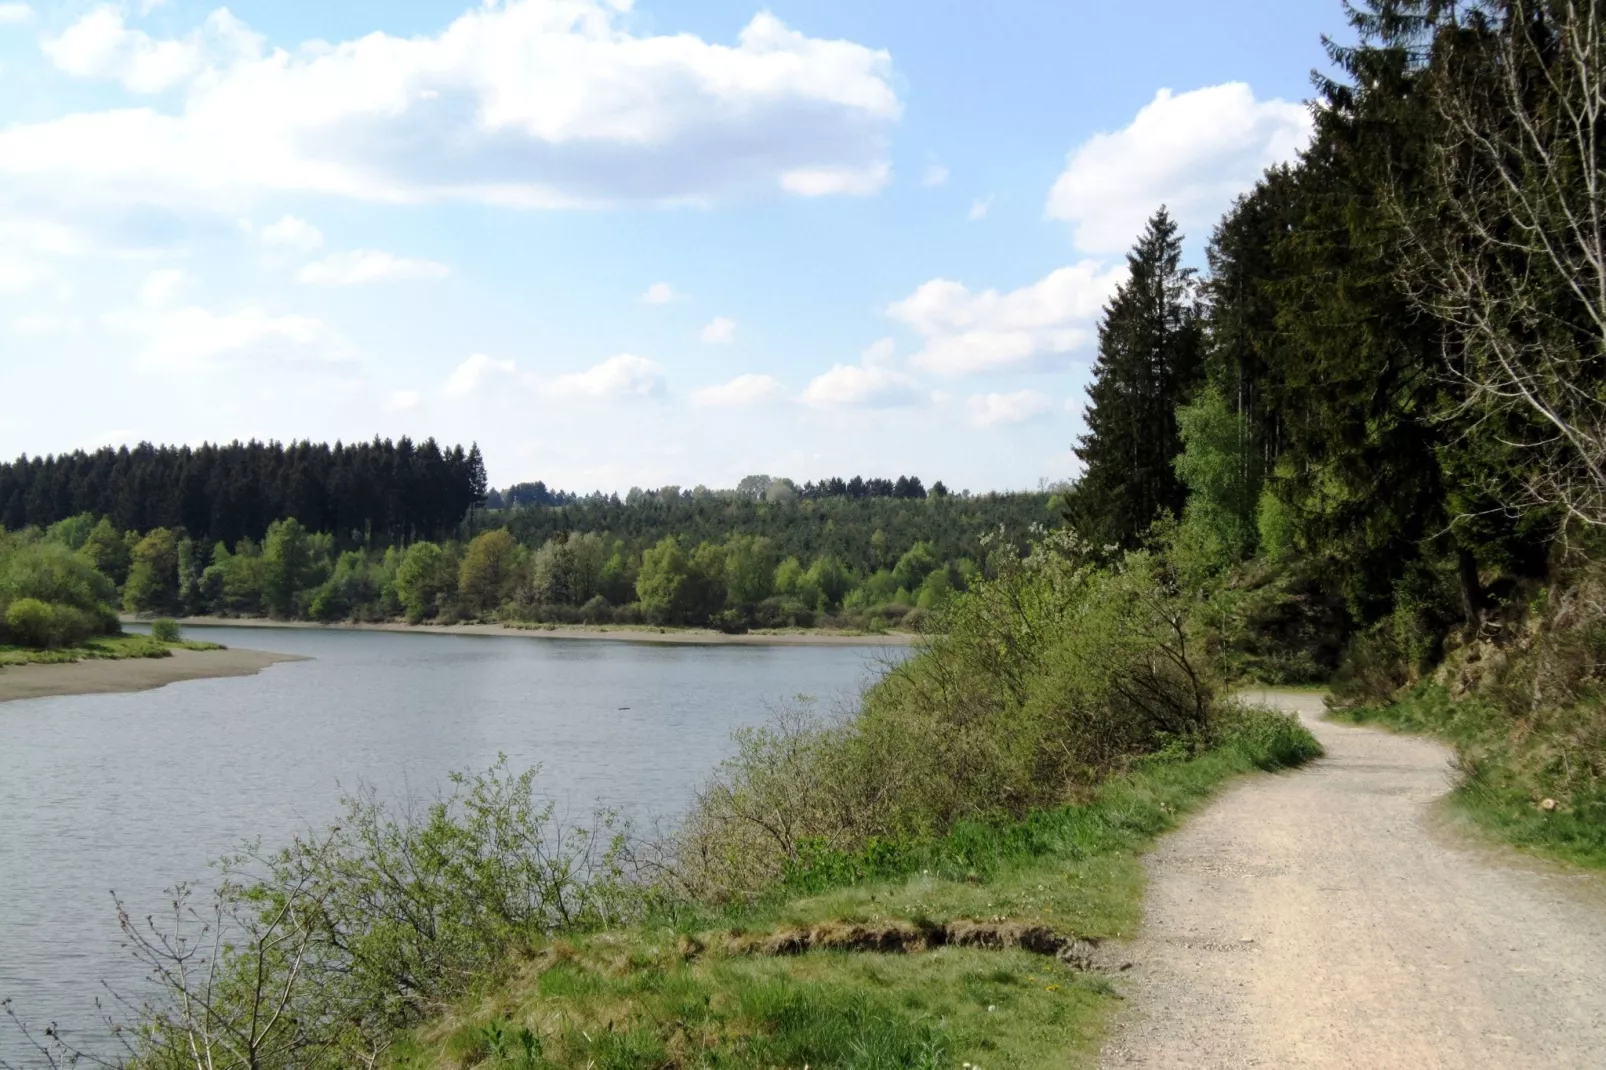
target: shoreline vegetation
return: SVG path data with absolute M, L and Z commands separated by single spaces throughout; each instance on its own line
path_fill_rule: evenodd
M 921 638 L 914 633 L 836 631 L 824 629 L 786 629 L 733 634 L 705 628 L 663 627 L 648 625 L 577 625 L 488 622 L 445 624 L 410 624 L 403 621 L 322 623 L 255 618 L 198 616 L 179 618 L 177 623 L 185 627 L 254 628 L 321 631 L 354 631 L 547 639 L 601 640 L 676 645 L 868 646 L 912 646 Z M 121 617 L 123 624 L 143 624 L 149 622 L 132 614 Z

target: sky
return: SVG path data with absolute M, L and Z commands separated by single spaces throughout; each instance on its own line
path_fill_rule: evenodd
M 1215 220 L 1270 165 L 1292 158 L 1309 138 L 1310 71 L 1326 66 L 1320 35 L 1343 29 L 1339 0 L 987 0 L 383 0 L 240 0 L 226 8 L 183 0 L 0 0 L 0 457 L 139 443 L 411 437 L 480 444 L 493 486 L 536 480 L 578 492 L 667 485 L 729 487 L 750 472 L 804 479 L 913 474 L 960 490 L 1024 489 L 1072 477 L 1100 310 L 1124 275 L 1124 255 L 1152 211 L 1166 203 L 1183 225 L 1196 264 Z

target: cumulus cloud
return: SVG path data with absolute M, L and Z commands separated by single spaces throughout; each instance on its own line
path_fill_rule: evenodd
M 934 162 L 928 165 L 922 178 L 922 185 L 928 187 L 935 187 L 943 185 L 947 182 L 950 175 L 949 169 L 944 165 Z
M 43 52 L 63 71 L 76 76 L 112 80 L 137 93 L 158 93 L 178 85 L 198 74 L 211 58 L 223 62 L 260 55 L 262 41 L 223 8 L 211 14 L 201 28 L 181 39 L 156 40 L 142 31 L 127 27 L 120 9 L 109 4 L 94 8 L 60 34 L 42 41 Z
M 918 385 L 912 377 L 894 368 L 891 364 L 894 345 L 890 339 L 883 339 L 865 350 L 858 365 L 839 364 L 812 380 L 801 396 L 804 403 L 817 408 L 833 409 L 854 408 L 888 408 L 913 404 L 920 400 Z
M 761 374 L 744 374 L 722 384 L 705 387 L 694 391 L 691 396 L 693 404 L 704 407 L 745 407 L 759 404 L 775 399 L 780 393 L 782 388 L 780 382 L 772 376 Z
M 0 26 L 21 24 L 29 22 L 33 17 L 33 10 L 27 3 L 11 2 L 0 3 Z
M 967 399 L 966 406 L 969 422 L 974 426 L 982 429 L 1022 423 L 1045 415 L 1054 408 L 1052 400 L 1044 394 L 1029 389 L 1010 393 L 993 393 L 974 395 Z
M 463 396 L 474 393 L 490 382 L 511 376 L 517 370 L 513 360 L 496 360 L 480 352 L 469 356 L 455 369 L 444 386 L 444 392 L 451 396 Z
M 177 269 L 160 269 L 150 273 L 143 284 L 140 293 L 140 302 L 147 307 L 158 308 L 171 304 L 183 288 L 185 281 L 184 271 Z
M 736 329 L 736 322 L 726 317 L 717 317 L 702 328 L 699 336 L 703 342 L 709 344 L 729 344 L 734 341 Z
M 277 221 L 262 228 L 257 235 L 263 244 L 273 247 L 308 252 L 321 248 L 325 240 L 318 228 L 306 221 L 286 214 Z
M 650 285 L 641 297 L 643 302 L 652 305 L 664 305 L 683 298 L 668 282 L 658 282 Z
M 1177 94 L 1163 88 L 1124 130 L 1096 135 L 1073 151 L 1050 193 L 1046 209 L 1049 218 L 1072 223 L 1076 247 L 1088 253 L 1123 253 L 1141 231 L 1145 221 L 1161 204 L 1167 205 L 1186 231 L 1197 235 L 1216 221 L 1235 197 L 1253 185 L 1265 168 L 1291 159 L 1310 142 L 1312 119 L 1305 105 L 1276 99 L 1258 101 L 1248 84 L 1230 83 Z
M 974 199 L 967 214 L 968 221 L 975 222 L 983 220 L 989 213 L 994 198 L 990 197 Z
M 421 393 L 416 390 L 405 389 L 392 392 L 386 402 L 385 407 L 388 411 L 395 412 L 409 411 L 417 408 L 421 401 Z
M 263 191 L 309 192 L 393 202 L 456 199 L 530 207 L 710 201 L 726 195 L 778 188 L 802 196 L 872 193 L 887 182 L 886 133 L 902 114 L 889 54 L 848 41 L 807 37 L 766 12 L 755 16 L 729 45 L 689 35 L 655 36 L 634 33 L 621 0 L 512 0 L 474 6 L 437 35 L 402 38 L 377 31 L 354 40 L 271 50 L 221 10 L 189 38 L 161 41 L 126 26 L 116 8 L 96 8 L 46 45 L 58 66 L 82 76 L 114 78 L 141 92 L 182 85 L 185 98 L 176 110 L 143 107 L 81 112 L 46 121 L 14 124 L 0 132 L 0 174 L 92 188 L 108 196 L 184 204 L 198 195 L 217 199 Z
M 557 397 L 581 399 L 594 398 L 657 397 L 663 393 L 664 381 L 661 367 L 653 361 L 631 354 L 619 354 L 584 371 L 559 376 L 547 381 L 542 387 L 545 392 Z
M 207 369 L 225 358 L 237 356 L 265 360 L 279 358 L 331 361 L 346 359 L 348 349 L 339 335 L 316 318 L 299 315 L 273 315 L 256 306 L 223 312 L 193 306 L 180 308 L 144 309 L 109 313 L 103 318 L 107 326 L 138 341 L 134 365 L 139 371 L 161 373 L 188 373 Z
M 439 280 L 451 274 L 448 266 L 434 261 L 400 258 L 387 253 L 367 250 L 356 250 L 337 253 L 304 266 L 298 274 L 299 281 L 313 285 L 342 286 L 379 282 Z
M 991 289 L 977 294 L 959 282 L 938 278 L 921 285 L 911 296 L 888 307 L 888 315 L 908 325 L 923 337 L 925 347 L 911 359 L 915 366 L 942 375 L 953 376 L 1000 370 L 1037 368 L 1084 345 L 1094 334 L 1094 324 L 1103 306 L 1125 275 L 1125 267 L 1106 268 L 1096 261 L 1087 261 L 1057 270 L 1037 282 L 1005 294 Z

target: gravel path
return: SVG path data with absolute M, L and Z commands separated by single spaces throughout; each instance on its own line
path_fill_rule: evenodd
M 1186 1067 L 1547 1068 L 1606 1068 L 1606 881 L 1530 861 L 1446 827 L 1433 806 L 1452 784 L 1448 750 L 1432 741 L 1323 722 L 1317 696 L 1277 692 L 1266 699 L 1299 712 L 1327 748 L 1328 757 L 1306 770 L 1248 780 L 1206 809 L 1150 854 L 1145 931 L 1133 947 L 1128 1012 L 1105 1052 L 1106 1067 Z

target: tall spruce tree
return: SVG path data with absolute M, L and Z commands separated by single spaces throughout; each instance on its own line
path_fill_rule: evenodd
M 1129 276 L 1104 311 L 1086 418 L 1088 432 L 1080 438 L 1075 451 L 1085 467 L 1073 501 L 1072 520 L 1086 536 L 1103 545 L 1133 545 L 1163 513 L 1180 514 L 1187 492 L 1175 473 L 1174 460 L 1181 450 L 1175 410 L 1193 396 L 1202 376 L 1202 332 L 1194 295 L 1193 270 L 1181 267 L 1182 234 L 1164 206 L 1152 217 L 1128 258 Z

